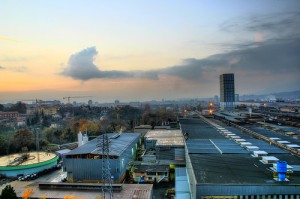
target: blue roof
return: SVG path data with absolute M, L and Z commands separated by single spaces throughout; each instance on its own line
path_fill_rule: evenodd
M 118 133 L 109 133 L 108 135 L 110 142 L 110 148 L 109 155 L 115 156 L 119 156 L 126 150 L 128 146 L 134 142 L 138 142 L 138 138 L 140 137 L 140 133 L 121 133 L 119 137 L 118 135 L 117 137 Z M 77 148 L 73 150 L 66 154 L 67 155 L 71 155 L 90 154 L 99 154 L 99 152 L 97 149 L 97 139 L 102 137 L 102 135 L 100 135 L 100 136 Z M 100 149 L 100 155 L 102 151 Z

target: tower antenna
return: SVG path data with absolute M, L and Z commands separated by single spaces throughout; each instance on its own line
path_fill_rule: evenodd
M 112 186 L 112 177 L 110 172 L 109 153 L 110 145 L 108 136 L 107 131 L 106 125 L 103 127 L 104 133 L 97 138 L 97 147 L 99 156 L 102 160 L 101 168 L 102 186 L 102 198 L 106 199 L 105 198 L 106 193 L 107 191 L 109 195 L 109 199 L 112 199 L 113 197 Z

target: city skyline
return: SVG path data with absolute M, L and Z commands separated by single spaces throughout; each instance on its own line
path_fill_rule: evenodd
M 27 99 L 60 99 L 65 96 L 80 95 L 94 96 L 100 102 L 113 101 L 117 99 L 121 101 L 139 101 L 155 99 L 192 98 L 210 97 L 219 94 L 219 75 L 223 73 L 235 73 L 236 94 L 256 94 L 299 90 L 300 80 L 300 56 L 300 2 L 295 0 L 281 1 L 272 0 L 262 1 L 190 1 L 186 2 L 176 1 L 155 2 L 151 1 L 124 1 L 120 2 L 92 1 L 31 1 L 21 4 L 14 1 L 1 1 L 0 14 L 1 29 L 0 34 L 0 102 Z

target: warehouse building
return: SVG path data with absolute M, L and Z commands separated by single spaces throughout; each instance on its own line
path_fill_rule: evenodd
M 97 138 L 71 151 L 64 156 L 64 163 L 63 167 L 67 174 L 67 180 L 70 182 L 101 182 L 102 164 L 102 152 L 97 147 Z M 140 142 L 140 133 L 111 133 L 108 134 L 110 146 L 109 155 L 110 172 L 115 183 L 123 182 L 125 178 L 126 170 L 128 163 L 136 158 L 136 151 Z
M 182 131 L 189 134 L 189 138 L 186 143 L 186 167 L 188 183 L 181 179 L 176 179 L 176 185 L 182 183 L 189 186 L 190 198 L 196 199 L 209 198 L 239 198 L 256 199 L 260 198 L 264 199 L 273 198 L 293 198 L 295 199 L 300 197 L 300 172 L 299 174 L 300 158 L 292 155 L 288 152 L 268 143 L 253 137 L 232 127 L 226 126 L 218 121 L 214 121 L 203 118 L 199 119 L 181 119 L 180 122 L 182 127 Z M 283 160 L 287 162 L 287 168 L 284 172 L 284 177 L 281 179 L 281 172 L 277 166 L 278 160 Z M 189 198 L 186 190 L 177 189 L 176 193 L 183 194 Z M 183 186 L 176 186 L 179 188 Z
M 184 137 L 181 130 L 151 130 L 147 132 L 148 133 L 144 136 L 144 140 L 145 148 L 148 151 L 155 151 L 157 161 L 158 160 L 167 160 L 184 161 L 185 159 L 185 152 Z

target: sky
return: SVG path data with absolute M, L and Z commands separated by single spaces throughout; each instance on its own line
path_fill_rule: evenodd
M 253 0 L 249 1 L 233 0 L 190 0 L 184 1 L 168 0 L 162 1 L 144 0 L 100 1 L 88 0 L 29 0 L 25 1 L 9 0 L 0 0 L 0 102 L 39 99 L 45 100 L 56 99 L 63 101 L 64 96 L 88 96 L 95 101 L 104 102 L 111 102 L 117 99 L 121 102 L 170 99 L 211 97 L 219 94 L 219 75 L 225 73 L 235 73 L 235 93 L 244 94 L 258 94 L 300 90 L 300 0 Z

